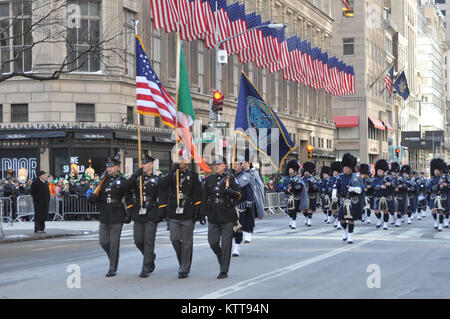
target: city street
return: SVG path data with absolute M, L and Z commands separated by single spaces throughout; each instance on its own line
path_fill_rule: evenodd
M 0 245 L 0 298 L 149 298 L 188 299 L 207 298 L 244 299 L 365 298 L 412 298 L 425 299 L 450 298 L 448 269 L 450 269 L 450 229 L 438 232 L 433 229 L 433 221 L 430 215 L 420 221 L 414 220 L 411 225 L 403 224 L 398 229 L 390 225 L 389 230 L 375 229 L 375 215 L 370 226 L 357 221 L 354 237 L 354 244 L 350 245 L 341 240 L 343 232 L 323 222 L 323 213 L 314 214 L 312 227 L 307 228 L 303 223 L 304 219 L 299 213 L 296 230 L 288 229 L 289 218 L 283 214 L 269 215 L 263 220 L 257 220 L 255 232 L 251 244 L 241 244 L 241 256 L 232 258 L 228 279 L 218 280 L 219 265 L 207 242 L 207 226 L 195 225 L 193 260 L 189 279 L 177 279 L 178 265 L 165 223 L 160 224 L 157 235 L 156 250 L 156 269 L 148 278 L 142 279 L 138 277 L 141 268 L 142 257 L 133 242 L 132 224 L 125 226 L 122 235 L 119 266 L 116 278 L 106 278 L 108 259 L 98 243 L 98 233 L 88 235 L 21 242 Z M 67 267 L 74 264 L 80 267 L 81 288 L 68 288 L 67 280 L 74 272 Z

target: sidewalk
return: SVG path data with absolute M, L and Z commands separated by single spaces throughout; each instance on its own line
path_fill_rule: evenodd
M 45 233 L 40 234 L 34 233 L 34 223 L 32 222 L 15 223 L 12 225 L 3 223 L 3 232 L 5 236 L 3 239 L 0 231 L 0 244 L 33 240 L 38 240 L 59 237 L 76 236 L 92 234 L 98 232 L 99 225 L 99 221 L 46 221 L 45 226 Z

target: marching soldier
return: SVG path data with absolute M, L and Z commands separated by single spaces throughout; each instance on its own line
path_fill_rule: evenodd
M 154 158 L 148 155 L 144 155 L 142 159 L 142 167 L 129 178 L 130 190 L 134 196 L 134 202 L 129 208 L 131 211 L 131 217 L 134 222 L 134 239 L 136 247 L 139 249 L 143 256 L 143 261 L 142 270 L 138 277 L 145 278 L 154 271 L 155 265 L 155 260 L 156 256 L 154 252 L 156 234 L 158 223 L 164 219 L 165 205 L 160 205 L 158 190 L 159 176 L 153 175 L 153 166 Z M 140 199 L 140 190 L 142 186 L 142 207 Z M 142 183 L 140 180 L 142 177 Z
M 328 185 L 330 178 L 331 170 L 329 166 L 323 166 L 321 169 L 321 179 L 319 183 L 318 182 L 321 201 L 321 205 L 323 212 L 325 216 L 324 218 L 324 222 L 331 223 L 331 193 L 329 193 L 328 189 Z
M 100 214 L 99 219 L 100 223 L 99 230 L 99 238 L 100 244 L 108 256 L 110 264 L 106 277 L 111 277 L 116 276 L 119 258 L 120 238 L 122 229 L 124 223 L 129 223 L 131 219 L 122 201 L 125 196 L 127 206 L 133 203 L 129 194 L 129 186 L 127 180 L 123 177 L 119 171 L 120 160 L 113 158 L 107 158 L 106 163 L 107 171 L 97 196 L 94 191 L 89 197 L 90 201 L 99 202 L 100 206 Z
M 365 218 L 364 218 L 366 215 L 366 220 L 367 224 L 370 224 L 371 222 L 370 218 L 371 212 L 373 205 L 373 190 L 371 186 L 372 179 L 370 176 L 369 164 L 360 164 L 360 173 L 361 177 L 363 180 L 365 188 L 364 190 L 365 192 L 365 201 L 363 209 L 362 222 L 364 222 Z
M 286 166 L 286 170 L 288 175 L 284 177 L 283 191 L 285 192 L 287 201 L 287 213 L 290 217 L 290 221 L 289 225 L 291 229 L 296 229 L 296 221 L 297 213 L 302 210 L 308 208 L 308 199 L 307 195 L 306 186 L 302 179 L 297 173 L 299 169 L 299 166 L 296 160 L 290 160 Z
M 330 167 L 332 176 L 331 175 L 327 188 L 328 186 L 328 192 L 331 194 L 334 186 L 339 178 L 339 176 L 342 172 L 342 166 L 340 161 L 336 161 L 331 163 Z M 334 218 L 334 227 L 337 229 L 341 229 L 341 224 L 338 220 L 337 215 L 338 210 L 340 201 L 339 194 L 337 194 L 334 201 L 332 197 L 331 209 L 332 215 Z
M 364 185 L 360 175 L 352 172 L 356 165 L 357 159 L 349 153 L 345 153 L 342 159 L 343 174 L 340 175 L 333 188 L 332 197 L 334 201 L 337 197 L 338 192 L 341 198 L 338 216 L 340 222 L 344 230 L 343 241 L 347 241 L 347 243 L 352 244 L 353 242 L 352 236 L 354 229 L 354 222 L 361 219 L 362 207 L 362 201 L 364 197 Z
M 164 188 L 167 195 L 167 203 L 166 214 L 169 221 L 170 239 L 175 250 L 179 264 L 178 277 L 180 279 L 187 278 L 191 267 L 193 247 L 193 235 L 195 222 L 199 221 L 204 224 L 205 222 L 200 213 L 202 192 L 201 183 L 198 174 L 188 168 L 190 161 L 182 158 L 179 163 L 175 165 L 161 183 Z
M 303 173 L 304 177 L 303 180 L 307 188 L 307 192 L 309 200 L 309 208 L 304 211 L 305 221 L 305 225 L 311 227 L 312 214 L 316 211 L 317 195 L 319 188 L 316 182 L 315 175 L 315 171 L 316 167 L 313 162 L 305 162 L 303 165 Z
M 443 160 L 439 158 L 431 159 L 430 166 L 430 173 L 431 177 L 430 181 L 428 185 L 428 190 L 430 193 L 430 197 L 429 206 L 432 211 L 432 215 L 435 222 L 433 227 L 439 231 L 442 231 L 442 226 L 444 219 L 444 213 L 447 209 L 447 189 L 448 185 L 444 179 L 442 175 L 447 166 Z M 439 213 L 439 222 L 438 224 L 437 217 L 437 213 Z
M 392 181 L 391 176 L 387 175 L 389 168 L 387 161 L 383 159 L 381 159 L 376 162 L 375 167 L 376 176 L 371 183 L 371 187 L 374 191 L 374 206 L 375 214 L 378 219 L 376 229 L 382 226 L 381 212 L 383 212 L 383 229 L 386 230 L 388 229 L 389 214 L 393 215 L 395 211 L 395 207 L 394 194 L 395 185 Z
M 242 196 L 239 184 L 234 176 L 226 173 L 227 163 L 225 158 L 221 156 L 216 156 L 213 163 L 214 169 L 214 174 L 206 178 L 204 185 L 202 200 L 202 216 L 208 216 L 208 241 L 211 248 L 217 257 L 220 267 L 220 272 L 217 278 L 220 279 L 227 278 L 229 269 L 233 235 L 233 226 L 236 225 L 238 220 L 235 206 L 247 199 Z

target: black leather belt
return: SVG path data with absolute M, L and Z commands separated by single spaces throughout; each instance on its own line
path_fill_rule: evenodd
M 227 201 L 223 199 L 219 198 L 214 198 L 216 199 L 213 199 L 212 203 L 217 204 L 225 204 Z
M 109 204 L 116 203 L 120 203 L 123 201 L 112 198 L 107 198 L 105 202 L 103 203 Z

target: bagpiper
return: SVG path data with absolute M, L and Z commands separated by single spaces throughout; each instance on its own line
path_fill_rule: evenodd
M 316 165 L 312 162 L 307 161 L 303 165 L 303 180 L 307 188 L 307 192 L 309 200 L 309 206 L 307 210 L 304 210 L 305 223 L 308 227 L 312 227 L 312 214 L 316 211 L 317 205 L 317 196 L 319 188 L 316 181 L 315 174 Z
M 406 178 L 407 196 L 407 212 L 408 218 L 407 223 L 411 225 L 411 220 L 413 213 L 415 213 L 417 209 L 417 207 L 418 185 L 416 183 L 414 178 L 409 176 L 411 169 L 409 165 L 404 165 L 402 168 L 403 176 L 405 180 Z
M 373 206 L 373 191 L 374 191 L 371 186 L 372 179 L 370 175 L 370 171 L 369 166 L 368 164 L 360 164 L 360 173 L 361 177 L 363 180 L 365 188 L 364 190 L 365 192 L 365 200 L 363 208 L 362 223 L 366 220 L 367 224 L 371 223 L 370 217 Z
M 283 186 L 283 190 L 286 195 L 286 203 L 287 201 L 286 212 L 290 218 L 289 227 L 292 229 L 296 229 L 296 223 L 297 213 L 307 208 L 308 206 L 308 199 L 307 195 L 306 186 L 303 180 L 297 173 L 299 169 L 299 166 L 296 160 L 290 160 L 286 165 L 286 175 L 283 179 L 284 181 Z
M 340 174 L 333 188 L 332 198 L 336 199 L 338 193 L 340 196 L 340 205 L 338 215 L 339 220 L 344 230 L 343 241 L 347 241 L 347 243 L 352 244 L 353 242 L 352 236 L 354 229 L 355 220 L 361 220 L 362 206 L 364 198 L 364 184 L 359 174 L 353 172 L 357 162 L 357 159 L 352 155 L 346 152 L 342 159 L 343 174 Z
M 406 215 L 408 210 L 408 190 L 407 183 L 409 178 L 410 168 L 408 165 L 403 165 L 400 170 L 400 174 L 397 178 L 396 186 L 396 196 L 398 205 L 397 208 L 397 214 L 396 227 L 400 227 L 400 218 L 403 222 L 404 218 L 404 215 Z
M 445 213 L 444 214 L 445 217 L 444 222 L 444 226 L 445 228 L 449 228 L 450 207 L 450 204 L 448 200 L 449 199 L 450 191 L 450 163 L 447 167 L 446 175 L 445 178 L 445 182 L 447 185 L 447 209 Z
M 432 212 L 433 219 L 435 220 L 434 227 L 437 231 L 442 231 L 442 227 L 444 220 L 444 214 L 447 210 L 447 199 L 448 185 L 446 181 L 443 176 L 443 172 L 447 167 L 446 163 L 440 158 L 436 158 L 431 160 L 430 165 L 430 173 L 431 177 L 430 181 L 428 185 L 428 189 L 430 196 L 429 206 Z M 439 222 L 438 224 L 437 215 L 439 212 Z
M 397 187 L 398 181 L 398 174 L 400 170 L 400 166 L 398 162 L 395 162 L 391 163 L 391 168 L 389 172 L 390 176 L 391 174 L 391 179 L 395 189 L 394 192 L 395 212 L 390 214 L 393 216 L 391 223 L 391 225 L 396 225 L 396 227 L 400 227 L 400 221 L 404 222 L 402 215 L 398 210 L 399 206 L 398 194 L 399 190 Z
M 427 185 L 427 180 L 425 176 L 425 172 L 421 172 L 416 183 L 417 183 L 419 188 L 418 203 L 418 214 L 417 219 L 421 221 L 421 216 L 422 218 L 426 217 L 426 212 L 428 205 L 427 194 L 428 196 Z
M 321 203 L 321 207 L 324 214 L 324 222 L 331 223 L 331 194 L 329 191 L 328 186 L 330 178 L 331 172 L 331 170 L 329 166 L 323 166 L 321 169 L 320 177 L 319 188 Z
M 332 177 L 331 175 L 327 188 L 328 186 L 328 191 L 331 195 L 334 185 L 335 185 L 337 180 L 342 172 L 342 166 L 340 161 L 336 161 L 331 163 L 330 168 Z M 334 201 L 332 197 L 331 210 L 331 212 L 334 219 L 333 222 L 335 228 L 337 229 L 341 229 L 341 223 L 338 221 L 337 214 L 339 207 L 340 201 L 339 194 L 337 194 Z
M 395 186 L 390 175 L 387 175 L 389 168 L 387 161 L 383 159 L 381 159 L 376 162 L 375 167 L 376 176 L 371 183 L 371 187 L 374 191 L 374 206 L 375 214 L 378 220 L 375 228 L 380 228 L 383 223 L 383 230 L 388 230 L 389 214 L 393 215 L 395 211 L 395 207 L 394 192 Z M 383 212 L 383 222 L 381 216 L 381 212 Z

